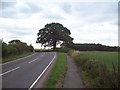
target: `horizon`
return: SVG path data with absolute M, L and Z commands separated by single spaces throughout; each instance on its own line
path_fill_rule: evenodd
M 95 45 L 99 44 L 103 46 L 116 47 L 120 47 L 118 46 L 114 46 L 106 45 L 99 43 L 73 43 L 76 44 L 95 44 Z M 51 47 L 47 47 L 45 48 L 44 46 L 37 48 L 36 48 L 32 45 L 34 48 L 34 49 L 51 49 L 53 47 L 49 48 Z M 6 42 L 2 39 L 1 38 L 2 42 L 8 43 L 6 44 L 9 44 L 9 42 Z M 26 43 L 27 45 L 31 45 L 25 42 L 23 43 Z M 58 49 L 60 46 L 57 46 Z M 16 39 L 14 40 L 18 40 L 20 39 Z M 22 42 L 24 41 L 19 40 Z M 10 41 L 11 41 L 11 40 L 10 39 Z
M 42 48 L 40 44 L 36 44 L 37 36 L 38 31 L 42 28 L 48 23 L 57 22 L 68 28 L 71 32 L 71 37 L 75 38 L 74 39 L 73 42 L 76 43 L 95 43 L 95 44 L 99 43 L 103 45 L 110 46 L 118 46 L 118 2 L 114 0 L 106 2 L 108 0 L 100 1 L 96 2 L 98 1 L 87 2 L 77 1 L 70 0 L 72 1 L 66 1 L 58 2 L 52 1 L 51 3 L 47 2 L 41 2 L 41 0 L 37 2 L 34 0 L 28 1 L 30 0 L 19 0 L 21 1 L 15 0 L 2 0 L 0 3 L 1 7 L 0 8 L 0 33 L 1 31 L 0 36 L 2 36 L 4 42 L 7 42 L 15 39 L 19 39 L 20 41 L 25 42 L 29 45 L 32 44 L 34 48 Z M 51 7 L 53 8 L 48 8 Z

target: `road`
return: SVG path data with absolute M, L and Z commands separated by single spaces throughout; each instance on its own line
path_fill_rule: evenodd
M 49 66 L 55 58 L 56 57 L 56 53 L 54 52 L 42 52 L 40 53 L 35 53 L 32 55 L 18 60 L 8 63 L 2 65 L 2 74 L 1 72 L 0 77 L 2 77 L 2 88 L 29 88 L 29 89 L 34 87 L 34 86 L 44 73 L 46 69 L 50 67 Z

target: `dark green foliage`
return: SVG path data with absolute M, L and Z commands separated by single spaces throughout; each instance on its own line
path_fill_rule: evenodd
M 26 43 L 22 42 L 19 40 L 13 40 L 8 43 L 10 44 L 6 44 L 5 42 L 2 42 L 2 54 L 3 58 L 6 57 L 11 56 L 9 55 L 14 55 L 21 54 L 25 52 L 33 52 L 34 49 L 32 45 L 28 46 Z
M 30 46 L 28 46 L 29 51 L 33 52 L 34 49 L 32 45 L 30 43 Z
M 110 87 L 111 86 L 110 81 L 111 80 L 110 73 L 107 68 L 105 64 L 100 62 L 101 61 L 93 60 L 88 60 L 83 66 L 83 70 L 84 70 L 90 75 L 88 76 L 94 80 L 94 83 L 95 87 Z
M 120 77 L 119 72 L 118 70 L 113 63 L 112 64 L 113 66 L 112 77 L 111 76 L 112 80 L 111 83 L 112 81 L 112 87 L 118 87 L 116 88 L 120 87 L 119 84 L 120 84 L 120 80 L 119 75 Z
M 14 44 L 14 46 L 9 44 L 10 45 L 7 45 L 6 49 L 7 47 L 7 51 L 6 55 L 12 55 L 20 53 L 19 52 L 17 48 L 17 46 L 16 48 Z M 4 55 L 3 56 L 4 58 Z
M 40 49 L 42 50 L 38 49 L 35 49 L 35 52 L 54 52 L 52 51 L 58 52 L 62 52 L 66 53 L 70 51 L 72 49 L 68 48 L 56 48 L 55 50 L 51 49 L 46 50 L 48 49 L 44 50 Z
M 69 30 L 61 24 L 57 23 L 49 23 L 51 24 L 46 24 L 44 28 L 40 29 L 37 35 L 38 35 L 37 41 L 35 42 L 40 43 L 45 47 L 48 46 L 51 47 L 52 45 L 54 50 L 56 47 L 56 45 L 60 44 L 62 40 L 65 46 L 66 45 L 67 46 L 72 44 L 73 37 L 72 39 L 70 36 L 71 32 L 70 34 L 70 30 Z
M 99 44 L 73 44 L 72 47 L 73 49 L 83 51 L 118 51 L 118 48 L 120 47 L 112 47 Z
M 68 48 L 56 48 L 55 51 L 58 52 L 62 52 L 66 53 L 70 51 L 72 49 Z
M 43 50 L 35 49 L 35 52 L 52 52 L 55 51 L 51 49 L 45 50 Z
M 4 41 L 2 44 L 2 54 L 4 57 L 7 53 L 7 45 Z
M 44 50 L 40 49 L 42 50 L 38 49 L 35 49 L 35 52 L 54 52 L 52 51 L 58 52 L 62 52 L 66 53 L 70 51 L 72 49 L 68 48 L 56 48 L 55 50 L 51 49 L 45 49 L 47 50 L 42 49 Z
M 0 61 L 1 63 L 2 53 L 2 39 L 0 39 Z
M 73 58 L 76 60 L 77 64 L 79 64 L 82 68 L 83 66 L 87 61 L 89 58 L 83 54 L 80 54 L 80 56 L 77 56 Z

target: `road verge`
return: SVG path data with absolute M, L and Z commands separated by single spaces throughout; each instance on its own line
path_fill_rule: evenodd
M 22 58 L 33 54 L 33 52 L 27 52 L 17 55 L 12 55 L 8 57 L 4 58 L 2 58 L 2 63 L 6 63 L 9 62 Z
M 65 74 L 67 70 L 67 59 L 65 54 L 63 53 L 58 53 L 57 59 L 52 71 L 48 79 L 48 81 L 46 87 L 47 88 L 62 88 L 63 87 L 64 77 L 65 79 Z

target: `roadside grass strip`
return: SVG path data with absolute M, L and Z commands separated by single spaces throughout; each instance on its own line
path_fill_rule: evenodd
M 20 58 L 25 57 L 29 55 L 33 54 L 33 52 L 24 52 L 24 53 L 16 55 L 12 55 L 5 58 L 2 58 L 2 63 L 4 63 L 15 60 Z
M 64 53 L 58 53 L 57 60 L 54 66 L 50 76 L 49 76 L 46 88 L 58 88 L 63 87 L 63 82 L 67 68 L 67 59 Z

